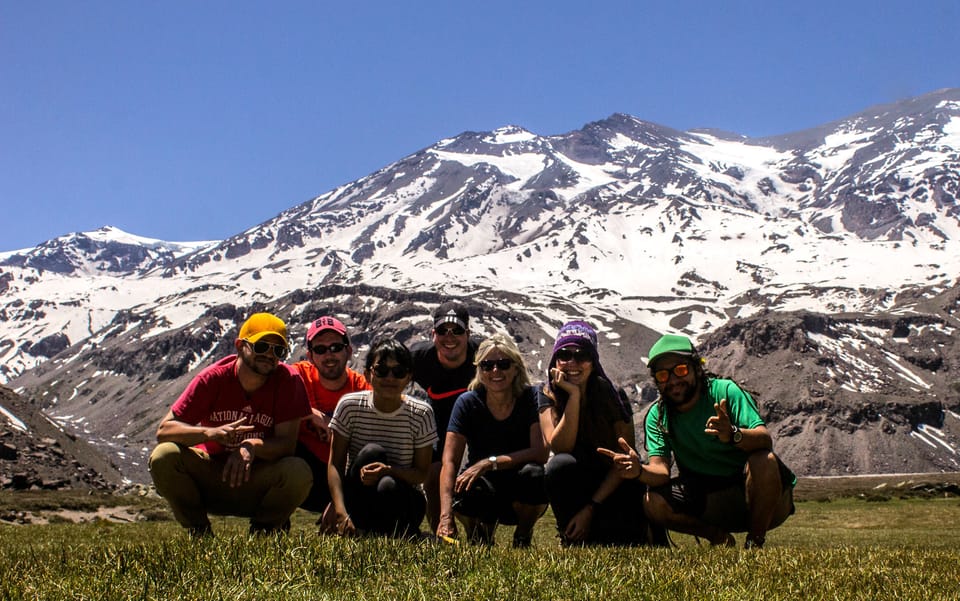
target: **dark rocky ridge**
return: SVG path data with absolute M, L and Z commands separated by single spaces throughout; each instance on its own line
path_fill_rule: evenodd
M 803 475 L 836 475 L 848 473 L 886 473 L 960 470 L 957 452 L 960 445 L 960 350 L 954 334 L 960 323 L 956 316 L 960 288 L 938 293 L 920 290 L 905 294 L 888 314 L 819 315 L 810 313 L 768 314 L 732 321 L 706 337 L 700 346 L 712 372 L 731 375 L 755 394 L 775 436 L 777 447 Z M 895 363 L 900 369 L 873 373 L 866 366 Z M 952 449 L 919 434 L 932 431 Z M 912 307 L 907 315 L 900 307 Z
M 23 490 L 37 489 L 50 490 L 80 489 L 115 490 L 124 482 L 122 476 L 110 459 L 85 441 L 57 427 L 45 418 L 37 408 L 24 400 L 7 387 L 0 386 L 0 405 L 25 423 L 27 430 L 23 431 L 12 423 L 6 416 L 0 415 L 0 489 Z
M 887 315 L 827 315 L 808 313 L 768 313 L 730 322 L 702 339 L 701 349 L 712 372 L 732 377 L 755 395 L 776 441 L 776 449 L 802 476 L 941 471 L 956 471 L 960 432 L 960 377 L 955 340 L 944 332 L 959 325 L 950 310 L 956 307 L 960 290 L 937 293 L 918 291 L 898 300 L 913 307 L 909 316 L 896 307 Z M 146 483 L 145 454 L 152 445 L 157 422 L 195 372 L 185 370 L 203 356 L 208 362 L 232 352 L 232 341 L 243 315 L 260 310 L 274 311 L 289 322 L 295 360 L 302 358 L 305 317 L 334 312 L 348 323 L 357 352 L 354 363 L 359 365 L 373 336 L 389 334 L 409 343 L 426 335 L 430 328 L 429 310 L 444 299 L 433 293 L 411 293 L 368 286 L 343 287 L 294 292 L 270 304 L 243 308 L 226 305 L 211 308 L 203 319 L 191 326 L 139 341 L 138 328 L 150 328 L 150 314 L 129 313 L 97 348 L 83 350 L 69 371 L 52 361 L 19 380 L 36 411 L 41 398 L 60 398 L 55 406 L 45 408 L 57 415 L 83 414 L 97 428 L 77 433 L 94 441 L 98 449 L 108 452 L 127 479 Z M 560 324 L 535 309 L 511 310 L 524 299 L 490 293 L 467 299 L 474 333 L 509 332 L 524 352 L 533 380 L 541 381 L 555 330 Z M 617 333 L 617 337 L 601 336 L 601 359 L 608 374 L 626 391 L 639 417 L 657 396 L 641 359 L 658 334 L 627 319 L 589 317 L 602 331 Z M 919 386 L 914 379 L 856 372 L 860 364 L 891 360 L 907 365 L 928 387 Z M 935 428 L 952 451 L 917 435 L 925 428 Z M 574 309 L 558 302 L 547 308 L 554 313 L 573 314 Z M 85 388 L 68 400 L 80 382 Z M 539 324 L 550 323 L 550 332 Z

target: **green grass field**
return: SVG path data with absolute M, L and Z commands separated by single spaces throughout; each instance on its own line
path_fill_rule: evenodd
M 759 551 L 709 548 L 690 537 L 674 535 L 674 549 L 562 549 L 558 544 L 549 514 L 538 528 L 532 550 L 510 549 L 511 530 L 500 531 L 497 546 L 491 549 L 424 541 L 415 543 L 382 539 L 344 539 L 317 536 L 312 513 L 297 512 L 290 535 L 252 539 L 246 535 L 246 521 L 234 518 L 215 519 L 216 539 L 193 541 L 167 516 L 160 501 L 144 509 L 153 520 L 126 524 L 98 521 L 77 524 L 60 521 L 42 525 L 0 525 L 0 599 L 381 599 L 612 599 L 832 599 L 960 599 L 960 499 L 950 498 L 894 498 L 873 502 L 855 498 L 798 502 L 796 515 L 768 536 L 767 547 Z M 44 503 L 43 496 L 17 497 L 15 492 L 0 494 L 0 510 Z M 66 497 L 47 502 L 52 506 L 62 506 Z

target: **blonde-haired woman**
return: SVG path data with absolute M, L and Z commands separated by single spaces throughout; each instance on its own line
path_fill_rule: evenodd
M 513 541 L 515 547 L 530 547 L 533 527 L 546 508 L 547 500 L 543 484 L 543 465 L 548 455 L 539 424 L 535 395 L 519 349 L 507 335 L 494 334 L 481 343 L 476 353 L 476 374 L 467 391 L 458 398 L 453 408 L 446 436 L 440 477 L 441 513 L 437 536 L 456 536 L 456 518 L 463 522 L 470 543 L 493 544 L 497 523 L 516 524 Z M 458 473 L 466 449 L 468 467 Z

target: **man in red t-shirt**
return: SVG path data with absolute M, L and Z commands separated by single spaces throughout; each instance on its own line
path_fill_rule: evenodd
M 294 366 L 304 382 L 312 412 L 310 416 L 301 423 L 296 450 L 296 455 L 308 462 L 313 473 L 313 484 L 309 496 L 300 506 L 304 509 L 315 512 L 324 512 L 331 500 L 327 479 L 327 468 L 330 452 L 329 421 L 340 398 L 347 393 L 371 389 L 363 375 L 347 367 L 353 352 L 344 324 L 334 317 L 324 316 L 312 322 L 308 329 L 306 337 L 308 360 L 297 362 Z
M 158 493 L 168 501 L 176 519 L 194 535 L 212 534 L 208 514 L 250 517 L 251 533 L 271 533 L 288 529 L 290 516 L 307 496 L 311 485 L 311 471 L 303 460 L 293 456 L 300 422 L 311 413 L 306 392 L 296 370 L 280 362 L 288 353 L 286 326 L 282 320 L 268 313 L 256 313 L 245 321 L 234 343 L 237 352 L 202 370 L 191 382 L 161 421 L 157 433 L 158 445 L 151 454 L 149 468 Z

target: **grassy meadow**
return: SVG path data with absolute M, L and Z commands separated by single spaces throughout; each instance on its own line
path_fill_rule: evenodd
M 98 519 L 77 524 L 60 517 L 46 524 L 0 525 L 0 600 L 119 599 L 518 599 L 526 600 L 594 599 L 765 599 L 960 599 L 960 498 L 907 498 L 870 496 L 801 501 L 788 523 L 770 533 L 764 550 L 722 549 L 701 545 L 692 537 L 674 535 L 675 549 L 559 548 L 549 513 L 538 527 L 532 550 L 510 549 L 512 529 L 500 529 L 496 547 L 489 549 L 427 541 L 409 542 L 380 539 L 345 539 L 317 536 L 313 514 L 297 511 L 290 534 L 278 537 L 248 538 L 244 519 L 215 518 L 216 539 L 193 541 L 169 517 L 161 500 L 126 500 L 138 504 L 146 520 L 123 524 Z M 75 510 L 104 501 L 66 496 L 55 498 L 40 494 L 0 493 L 0 511 L 31 509 L 38 513 L 73 502 Z

